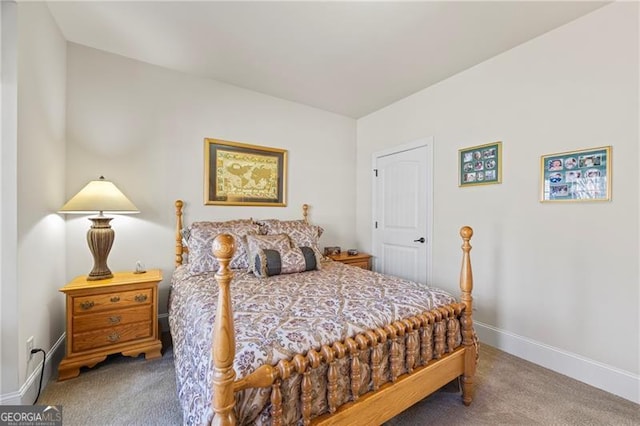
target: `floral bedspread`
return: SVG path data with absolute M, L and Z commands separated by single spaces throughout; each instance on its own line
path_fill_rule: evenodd
M 329 260 L 320 270 L 258 279 L 251 273 L 235 269 L 231 288 L 236 336 L 236 355 L 234 366 L 238 378 L 244 377 L 260 365 L 267 364 L 275 365 L 280 359 L 290 359 L 296 354 L 355 335 L 369 329 L 379 327 L 442 305 L 455 302 L 453 297 L 442 290 L 335 262 Z M 182 266 L 175 270 L 172 281 L 169 311 L 169 322 L 173 341 L 178 394 L 182 407 L 185 424 L 209 424 L 212 418 L 211 396 L 213 361 L 211 354 L 212 336 L 218 292 L 217 284 L 213 273 L 190 276 L 186 267 Z M 236 410 L 240 424 L 250 424 L 256 422 L 268 401 L 269 389 L 245 390 L 237 399 Z

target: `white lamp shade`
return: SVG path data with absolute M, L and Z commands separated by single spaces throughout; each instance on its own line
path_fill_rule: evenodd
M 112 182 L 100 177 L 100 179 L 89 182 L 86 186 L 67 202 L 58 212 L 62 213 L 91 214 L 97 212 L 110 212 L 118 214 L 129 214 L 140 213 L 137 208 Z

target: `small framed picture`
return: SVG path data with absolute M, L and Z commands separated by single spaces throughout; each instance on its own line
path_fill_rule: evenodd
M 502 168 L 501 164 L 502 154 L 502 142 L 493 142 L 493 143 L 471 147 L 459 150 L 458 159 L 458 167 L 459 187 L 466 186 L 501 183 L 502 177 Z
M 337 255 L 341 254 L 341 247 L 337 246 L 328 246 L 324 248 L 324 255 L 326 256 L 333 255 Z
M 611 146 L 551 154 L 541 156 L 541 202 L 582 201 L 609 201 L 611 197 Z

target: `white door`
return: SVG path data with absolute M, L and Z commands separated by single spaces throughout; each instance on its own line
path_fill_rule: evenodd
M 375 259 L 375 268 L 379 272 L 427 284 L 430 278 L 432 195 L 432 137 L 406 146 L 399 147 L 394 150 L 379 153 L 374 156 L 374 215 L 373 248 Z

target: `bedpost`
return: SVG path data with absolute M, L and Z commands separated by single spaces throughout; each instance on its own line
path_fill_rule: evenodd
M 308 212 L 309 206 L 308 204 L 304 204 L 302 205 L 303 215 L 303 219 L 305 223 L 309 223 L 308 220 Z
M 462 379 L 463 395 L 463 404 L 470 405 L 473 399 L 474 389 L 473 377 L 476 369 L 477 353 L 477 348 L 475 344 L 472 316 L 472 297 L 473 281 L 470 254 L 471 246 L 469 242 L 473 234 L 472 227 L 465 226 L 460 229 L 460 234 L 463 240 L 462 248 L 463 252 L 462 265 L 460 275 L 460 280 L 461 300 L 465 307 L 460 319 L 462 327 L 462 343 L 465 347 L 464 372 Z
M 182 209 L 184 204 L 182 200 L 175 200 L 176 214 L 176 232 L 175 236 L 176 240 L 175 251 L 175 265 L 176 267 L 181 265 L 183 261 L 183 253 L 182 234 L 181 232 L 183 227 L 182 214 Z
M 214 329 L 214 336 L 212 352 L 214 362 L 213 385 L 213 406 L 214 414 L 212 425 L 228 426 L 236 424 L 235 408 L 234 383 L 236 373 L 232 366 L 235 356 L 235 333 L 230 292 L 230 285 L 233 275 L 229 268 L 229 264 L 236 248 L 232 237 L 227 234 L 217 235 L 213 243 L 213 254 L 221 265 L 215 276 L 219 289 L 218 301 Z

